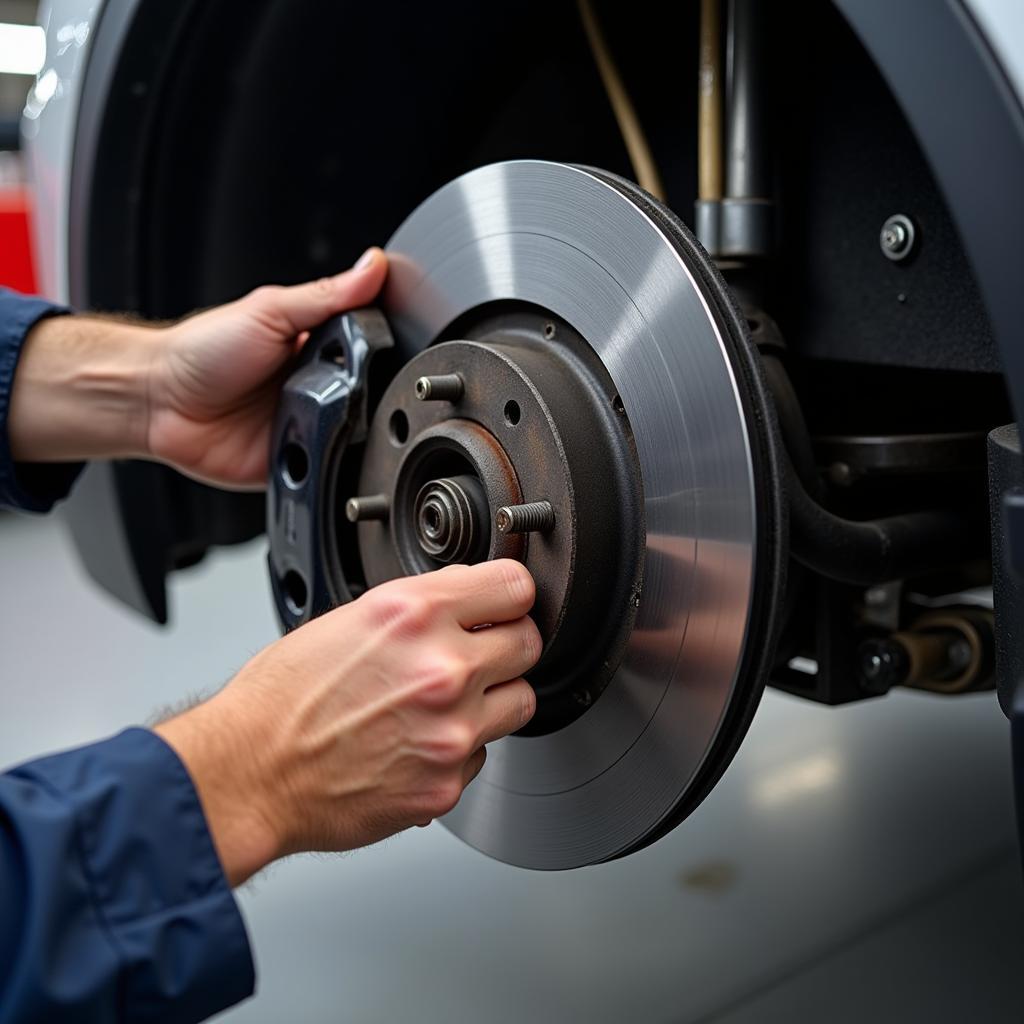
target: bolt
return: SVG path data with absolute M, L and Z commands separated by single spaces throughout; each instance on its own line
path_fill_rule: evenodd
M 877 638 L 868 640 L 861 644 L 858 653 L 860 665 L 861 683 L 864 689 L 873 693 L 884 693 L 893 687 L 904 682 L 910 673 L 910 661 L 906 649 L 897 641 L 887 638 Z
M 889 217 L 882 226 L 879 238 L 881 248 L 884 255 L 889 259 L 895 261 L 900 261 L 908 257 L 913 249 L 916 235 L 915 227 L 910 218 L 902 214 L 896 214 Z
M 519 505 L 505 506 L 498 509 L 495 516 L 495 524 L 499 533 L 505 534 L 512 533 L 549 532 L 555 526 L 555 515 L 551 504 L 547 501 L 537 501 Z
M 893 252 L 898 251 L 905 245 L 907 234 L 906 228 L 902 224 L 896 223 L 883 228 L 882 238 L 882 242 L 886 249 Z
M 464 389 L 464 382 L 458 374 L 449 374 L 419 377 L 415 383 L 415 395 L 421 401 L 448 401 L 454 403 L 461 399 Z
M 389 502 L 387 497 L 381 493 L 377 495 L 349 498 L 345 505 L 345 513 L 348 520 L 353 523 L 361 521 L 386 521 L 389 514 Z

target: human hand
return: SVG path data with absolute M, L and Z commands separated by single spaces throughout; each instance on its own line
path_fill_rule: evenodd
M 367 304 L 375 298 L 386 276 L 387 261 L 381 249 L 370 249 L 351 271 L 292 287 L 264 286 L 234 302 L 192 316 L 160 332 L 160 354 L 151 363 L 148 388 L 149 400 L 147 451 L 154 458 L 177 467 L 192 476 L 222 486 L 247 487 L 262 486 L 267 479 L 271 428 L 284 372 L 310 329 L 339 312 Z
M 266 480 L 273 417 L 283 376 L 309 329 L 335 314 L 373 301 L 386 275 L 386 258 L 380 249 L 370 249 L 352 271 L 293 287 L 266 286 L 230 304 L 199 313 L 167 328 L 91 314 L 49 317 L 36 324 L 26 337 L 15 376 L 8 418 L 9 443 L 15 462 L 58 462 L 97 458 L 155 458 L 198 478 L 227 487 L 260 487 Z
M 528 614 L 536 594 L 531 576 L 519 562 L 501 560 L 473 566 L 450 566 L 435 572 L 389 582 L 293 631 L 253 658 L 219 694 L 154 730 L 180 755 L 193 778 L 228 880 L 235 886 L 280 855 L 309 850 L 342 851 L 362 846 L 449 812 L 484 764 L 485 744 L 523 727 L 535 713 L 535 692 L 521 677 L 539 658 L 543 644 Z

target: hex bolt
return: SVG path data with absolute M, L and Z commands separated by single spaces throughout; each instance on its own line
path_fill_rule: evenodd
M 448 401 L 453 403 L 460 400 L 464 391 L 464 382 L 458 373 L 420 377 L 415 381 L 415 397 L 421 401 Z
M 495 525 L 499 533 L 512 534 L 536 532 L 545 533 L 553 529 L 555 522 L 555 513 L 549 501 L 536 501 L 517 505 L 505 506 L 498 509 L 495 516 Z
M 881 229 L 879 237 L 880 246 L 884 255 L 889 259 L 897 262 L 906 259 L 911 253 L 915 244 L 916 232 L 913 221 L 907 216 L 903 214 L 894 214 L 887 219 Z
M 348 520 L 353 523 L 363 521 L 386 521 L 389 515 L 389 502 L 387 496 L 380 494 L 368 496 L 356 497 L 347 500 L 345 506 L 345 513 Z

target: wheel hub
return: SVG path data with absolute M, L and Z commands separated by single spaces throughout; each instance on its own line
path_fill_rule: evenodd
M 594 703 L 614 673 L 632 627 L 639 590 L 644 532 L 641 483 L 631 429 L 611 380 L 593 351 L 574 330 L 548 312 L 505 304 L 500 308 L 480 308 L 444 333 L 460 340 L 441 340 L 410 360 L 391 381 L 376 410 L 362 462 L 357 501 L 380 495 L 388 504 L 389 516 L 359 522 L 358 545 L 368 585 L 453 563 L 505 557 L 523 560 L 537 582 L 537 599 L 532 613 L 545 641 L 544 655 L 529 679 L 538 693 L 538 713 L 525 733 L 536 734 L 564 727 Z

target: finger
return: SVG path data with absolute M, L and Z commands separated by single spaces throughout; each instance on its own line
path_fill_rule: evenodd
M 469 649 L 474 663 L 478 666 L 474 675 L 474 682 L 479 690 L 522 676 L 534 666 L 542 653 L 543 645 L 538 629 L 530 618 L 524 617 L 514 622 L 497 625 L 475 631 L 469 637 Z
M 254 293 L 251 300 L 260 304 L 260 311 L 267 317 L 282 324 L 288 334 L 294 335 L 314 327 L 335 314 L 367 304 L 376 297 L 386 276 L 387 258 L 380 248 L 370 248 L 352 269 L 336 275 L 294 286 L 261 288 Z
M 518 679 L 492 687 L 483 694 L 483 716 L 479 742 L 484 745 L 523 728 L 532 718 L 536 709 L 536 695 L 530 684 L 523 679 Z
M 472 782 L 483 768 L 486 758 L 486 749 L 481 746 L 470 758 L 463 767 L 463 789 Z
M 471 629 L 477 626 L 513 621 L 525 615 L 533 605 L 535 597 L 535 586 L 530 572 L 520 563 L 507 558 L 470 566 L 455 565 L 418 577 L 423 586 L 431 588 L 433 595 L 447 602 L 454 617 L 463 628 Z

